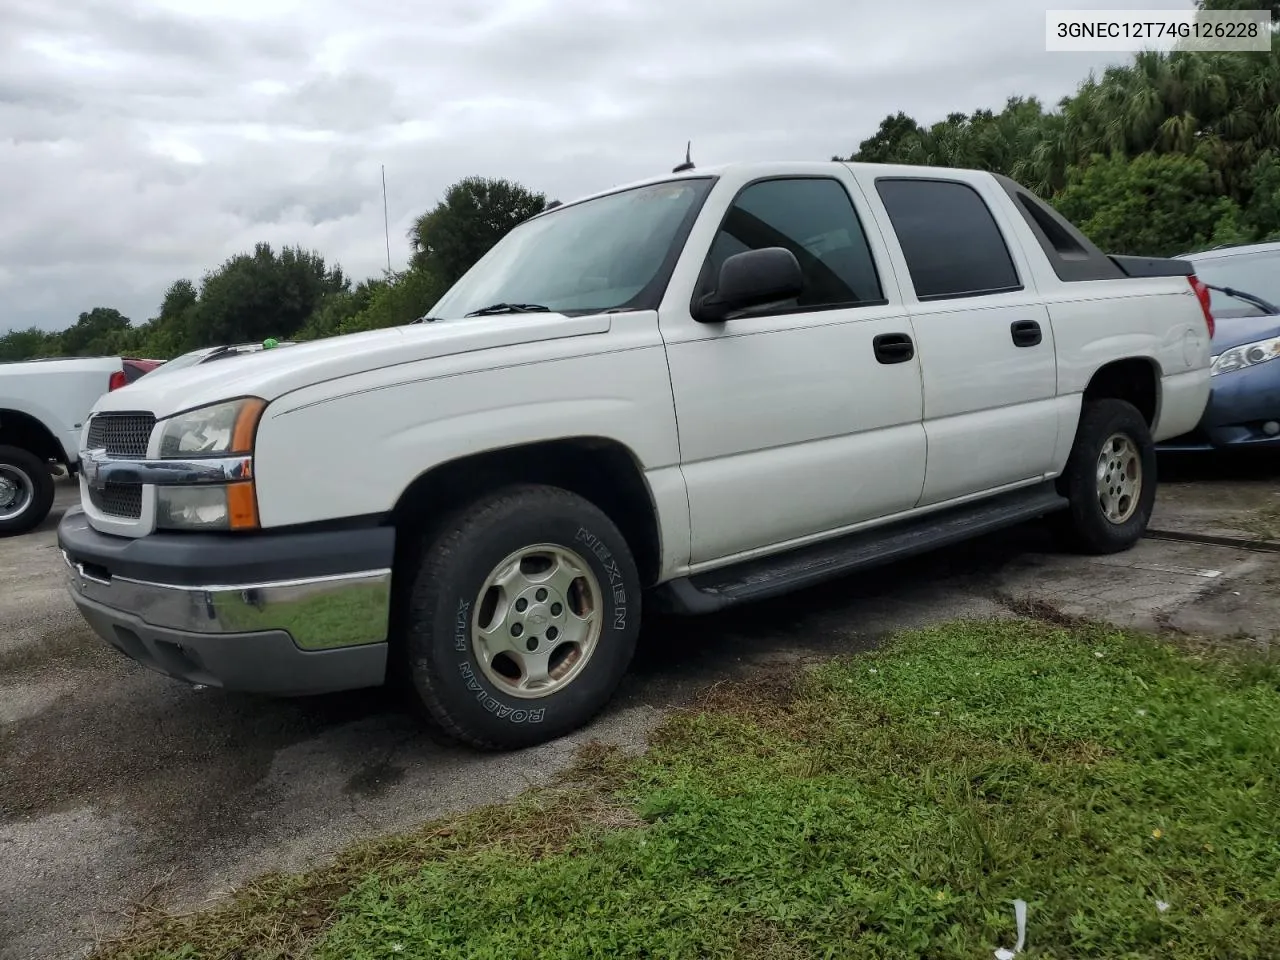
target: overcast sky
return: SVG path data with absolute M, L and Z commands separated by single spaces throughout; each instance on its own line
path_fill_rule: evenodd
M 139 323 L 156 313 L 164 288 L 179 276 L 193 278 L 260 240 L 314 247 L 359 279 L 386 266 L 379 164 L 386 164 L 393 268 L 407 261 L 406 231 L 413 217 L 433 205 L 451 182 L 470 174 L 510 178 L 562 200 L 667 170 L 681 160 L 687 138 L 700 165 L 743 159 L 823 159 L 852 152 L 888 112 L 903 110 L 925 123 L 981 107 L 999 108 L 1010 94 L 1033 94 L 1055 103 L 1091 70 L 1127 56 L 1045 53 L 1045 8 L 1190 8 L 1190 0 L 1065 0 L 1043 5 L 1011 0 L 419 0 L 0 0 L 0 328 L 68 326 L 83 309 L 112 305 Z

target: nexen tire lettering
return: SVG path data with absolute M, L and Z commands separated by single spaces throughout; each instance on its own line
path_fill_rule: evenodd
M 610 589 L 615 606 L 612 625 L 615 630 L 625 630 L 626 626 L 627 609 L 626 605 L 627 599 L 622 574 L 613 555 L 604 544 L 600 538 L 583 527 L 579 527 L 574 541 L 585 544 L 601 562 L 608 576 Z

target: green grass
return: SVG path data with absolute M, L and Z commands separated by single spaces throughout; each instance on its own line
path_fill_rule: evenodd
M 561 787 L 355 851 L 310 876 L 266 878 L 214 912 L 145 924 L 102 956 L 164 958 L 313 956 L 322 960 L 390 958 L 752 957 L 985 958 L 1014 941 L 1013 898 L 1029 903 L 1026 958 L 1276 958 L 1280 952 L 1280 676 L 1277 664 L 1179 652 L 1152 640 L 1100 628 L 1058 628 L 1031 621 L 957 624 L 901 637 L 881 651 L 826 666 L 780 689 L 777 683 L 718 689 L 700 708 L 667 719 L 646 756 L 631 761 L 595 748 Z

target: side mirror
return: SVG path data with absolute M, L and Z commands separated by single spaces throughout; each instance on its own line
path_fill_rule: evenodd
M 721 266 L 716 289 L 698 300 L 693 316 L 698 322 L 711 323 L 722 322 L 735 312 L 797 297 L 803 289 L 802 271 L 794 254 L 782 247 L 769 247 L 747 251 L 728 257 Z

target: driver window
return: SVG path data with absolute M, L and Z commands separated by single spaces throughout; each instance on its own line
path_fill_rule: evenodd
M 885 302 L 868 242 L 844 186 L 831 178 L 797 178 L 760 181 L 743 189 L 734 202 L 712 244 L 703 272 L 699 294 L 711 291 L 725 258 L 747 250 L 778 246 L 791 250 L 799 262 L 805 285 L 791 309 L 817 309 Z

